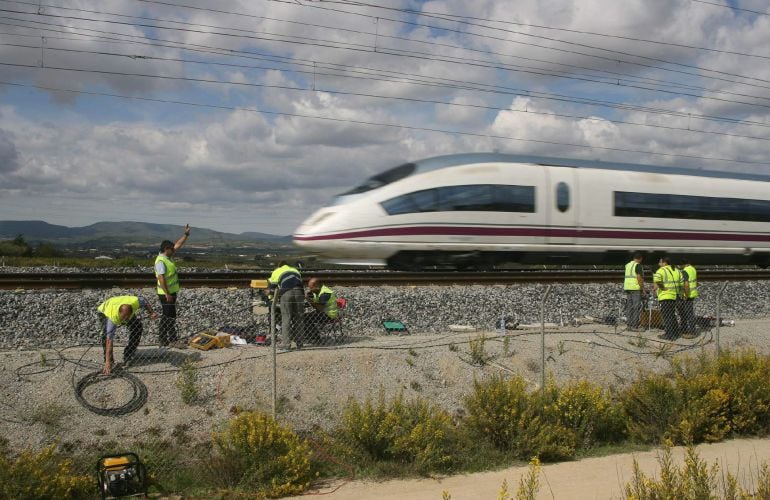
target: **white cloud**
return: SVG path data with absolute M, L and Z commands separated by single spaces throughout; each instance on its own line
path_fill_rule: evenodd
M 181 42 L 250 52 L 250 58 L 83 38 L 79 42 L 54 38 L 74 35 L 47 33 L 44 69 L 3 67 L 3 79 L 18 83 L 212 104 L 220 109 L 195 108 L 132 100 L 118 100 L 52 92 L 50 102 L 31 89 L 0 87 L 0 211 L 17 214 L 20 206 L 46 220 L 70 211 L 86 223 L 130 210 L 146 217 L 182 219 L 190 215 L 253 231 L 269 227 L 282 234 L 330 196 L 393 164 L 438 154 L 494 150 L 558 156 L 597 157 L 633 162 L 724 167 L 725 163 L 688 160 L 684 155 L 767 161 L 767 141 L 694 132 L 699 129 L 726 134 L 769 137 L 770 91 L 770 17 L 682 0 L 666 2 L 599 0 L 522 0 L 514 5 L 500 0 L 408 2 L 401 0 L 387 5 L 519 23 L 511 24 L 469 19 L 475 26 L 388 10 L 334 4 L 335 9 L 374 16 L 344 15 L 321 3 L 236 2 L 209 6 L 241 12 L 241 16 L 124 1 L 110 2 L 103 10 L 197 23 L 194 32 L 45 18 L 52 22 L 140 36 L 146 34 Z M 185 76 L 267 86 L 203 85 L 176 80 L 53 70 L 51 66 L 167 76 Z M 38 65 L 41 49 L 0 46 L 0 62 Z M 238 67 L 54 51 L 54 47 L 226 63 Z M 7 28 L 20 36 L 11 40 L 39 43 L 39 29 Z M 536 67 L 579 81 L 510 70 L 512 65 Z M 638 79 L 638 85 L 688 93 L 695 97 L 650 91 L 616 84 Z M 615 72 L 615 85 L 592 83 L 599 71 Z M 621 108 L 582 105 L 574 98 L 617 102 Z M 721 116 L 755 123 L 702 120 L 699 115 Z M 249 37 L 226 37 L 211 33 L 230 28 Z M 640 111 L 633 106 L 685 113 L 680 116 Z M 419 128 L 465 131 L 476 135 L 439 134 Z M 614 152 L 603 148 L 629 149 L 680 156 Z M 767 8 L 762 2 L 744 0 L 739 5 L 754 10 Z M 293 58 L 296 65 L 261 59 L 272 55 Z M 768 166 L 727 166 L 767 172 Z M 691 49 L 670 44 L 710 47 L 716 52 Z M 421 100 L 491 107 L 447 106 Z M 297 44 L 263 40 L 274 35 Z M 364 123 L 401 124 L 405 128 L 383 127 Z M 88 2 L 74 2 L 67 6 L 93 8 Z M 705 95 L 697 86 L 724 93 Z M 537 99 L 538 92 L 551 94 L 555 99 Z M 751 53 L 762 57 L 747 58 L 730 52 Z M 625 125 L 620 121 L 652 125 L 648 127 Z M 671 44 L 646 43 L 637 39 L 663 41 Z M 325 47 L 342 44 L 356 50 Z M 274 67 L 263 71 L 242 66 Z M 618 37 L 587 34 L 596 31 Z

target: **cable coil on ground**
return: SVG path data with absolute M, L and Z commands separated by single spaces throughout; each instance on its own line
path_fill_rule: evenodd
M 88 374 L 79 380 L 75 388 L 75 395 L 77 400 L 83 407 L 96 414 L 106 416 L 116 416 L 130 414 L 142 408 L 147 401 L 148 393 L 146 385 L 134 375 L 125 371 L 121 370 L 105 377 L 100 370 Z M 83 395 L 86 388 L 101 381 L 117 378 L 122 378 L 128 381 L 131 385 L 133 390 L 133 394 L 130 400 L 126 403 L 118 407 L 106 408 L 98 407 L 93 405 L 86 400 Z

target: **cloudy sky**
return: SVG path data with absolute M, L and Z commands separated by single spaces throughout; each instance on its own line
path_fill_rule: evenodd
M 124 220 L 182 224 L 233 232 L 256 231 L 287 235 L 312 211 L 365 178 L 401 162 L 450 153 L 493 151 L 738 171 L 770 172 L 770 0 L 446 0 L 285 0 L 0 0 L 0 220 L 39 220 L 72 226 Z

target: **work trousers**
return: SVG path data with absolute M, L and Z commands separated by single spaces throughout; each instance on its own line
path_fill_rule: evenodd
M 640 318 L 642 307 L 641 290 L 626 290 L 626 302 L 625 311 L 627 326 L 631 328 L 637 328 L 640 324 Z
M 305 297 L 301 286 L 282 291 L 280 297 L 282 334 L 281 339 L 281 347 L 289 349 L 292 339 L 296 342 L 298 348 L 302 347 L 304 339 L 304 309 Z
M 679 334 L 679 322 L 677 316 L 677 301 L 669 299 L 670 300 L 660 300 L 659 302 L 664 324 L 665 334 L 666 337 L 671 340 L 678 338 Z
M 321 333 L 324 326 L 334 321 L 324 312 L 314 310 L 305 316 L 305 323 L 308 333 L 308 340 L 314 342 L 319 342 L 321 339 Z
M 694 306 L 695 300 L 694 298 L 692 299 L 682 299 L 677 301 L 678 303 L 679 313 L 682 323 L 682 333 L 687 334 L 696 334 L 696 326 Z
M 165 294 L 158 294 L 162 309 L 162 315 L 160 319 L 158 336 L 160 345 L 166 346 L 178 339 L 176 327 L 176 293 L 170 295 L 174 298 L 174 302 L 169 301 Z
M 129 329 L 129 338 L 127 346 L 123 349 L 123 361 L 125 362 L 131 359 L 134 355 L 140 343 L 143 332 L 143 327 L 141 322 L 138 317 L 134 316 L 124 325 Z M 103 349 L 103 360 L 106 353 L 106 338 L 107 340 L 106 329 L 107 317 L 100 312 L 98 313 L 101 326 L 101 342 Z

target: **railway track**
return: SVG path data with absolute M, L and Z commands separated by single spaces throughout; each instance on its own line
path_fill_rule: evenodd
M 597 283 L 622 281 L 622 270 L 585 270 L 527 270 L 480 272 L 412 272 L 382 271 L 304 271 L 305 277 L 319 277 L 334 286 L 382 286 L 386 285 L 405 286 L 496 284 L 502 285 L 520 283 Z M 107 272 L 31 273 L 0 273 L 0 289 L 52 289 L 123 288 L 151 288 L 155 286 L 155 277 L 152 273 Z M 266 270 L 251 271 L 205 272 L 180 273 L 180 280 L 184 287 L 239 288 L 248 288 L 253 279 L 266 279 L 270 272 Z M 756 269 L 731 270 L 727 269 L 704 269 L 699 271 L 699 281 L 727 281 L 770 280 L 770 270 Z

